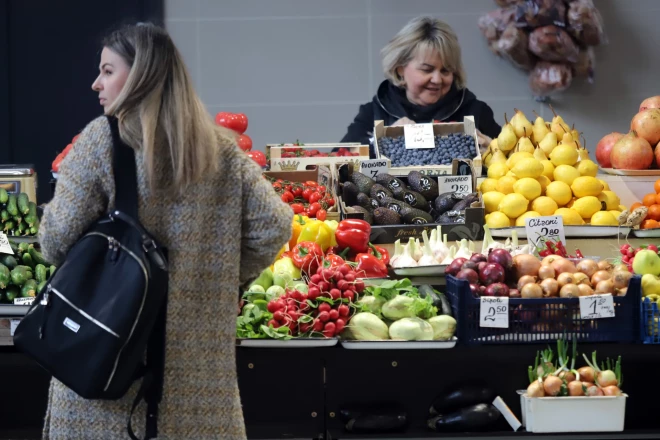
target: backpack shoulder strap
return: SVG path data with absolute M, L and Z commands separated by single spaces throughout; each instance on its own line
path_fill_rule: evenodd
M 111 129 L 113 141 L 113 169 L 115 180 L 115 209 L 124 213 L 135 219 L 138 219 L 137 175 L 134 150 L 122 141 L 119 134 L 118 119 L 113 116 L 107 116 L 108 121 Z

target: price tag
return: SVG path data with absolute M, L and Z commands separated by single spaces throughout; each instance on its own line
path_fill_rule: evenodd
M 465 195 L 469 194 L 473 192 L 472 181 L 472 176 L 468 175 L 462 176 L 439 176 L 438 179 L 439 194 L 451 192 L 461 195 Z
M 509 297 L 481 297 L 480 312 L 480 317 L 479 321 L 480 327 L 503 328 L 509 328 Z
M 612 295 L 608 294 L 603 295 L 599 295 L 583 296 L 579 297 L 581 319 L 592 319 L 611 318 L 615 317 L 615 313 L 613 299 Z
M 0 232 L 0 253 L 8 254 L 13 255 L 14 253 L 10 246 L 9 241 L 6 235 L 5 234 Z
M 388 161 L 381 159 L 370 159 L 368 160 L 364 160 L 360 162 L 359 172 L 373 179 L 374 179 L 380 174 L 389 174 L 389 168 Z
M 546 241 L 552 241 L 555 243 L 561 242 L 565 246 L 566 242 L 564 230 L 563 219 L 561 216 L 545 216 L 541 217 L 528 218 L 525 222 L 525 228 L 527 239 L 537 248 L 536 253 L 541 248 L 545 247 Z
M 10 335 L 14 337 L 15 331 L 20 321 L 19 319 L 11 319 L 10 322 Z
M 14 301 L 14 305 L 31 305 L 33 302 L 35 298 L 33 297 L 23 297 L 19 298 L 15 298 Z
M 435 148 L 435 139 L 433 131 L 433 125 L 429 123 L 425 124 L 408 124 L 404 125 L 405 149 L 430 149 Z
M 516 431 L 523 425 L 499 395 L 498 395 L 492 403 L 494 407 L 498 409 L 505 419 L 510 425 L 513 430 Z

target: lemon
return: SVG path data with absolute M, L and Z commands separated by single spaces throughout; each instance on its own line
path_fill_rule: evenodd
M 583 225 L 584 221 L 580 215 L 574 210 L 569 208 L 560 208 L 555 211 L 554 215 L 558 215 L 562 216 L 564 226 L 565 225 Z
M 601 203 L 597 197 L 591 196 L 586 196 L 577 199 L 573 204 L 572 209 L 576 211 L 584 219 L 589 219 L 597 212 L 601 210 Z
M 499 205 L 499 211 L 503 212 L 505 215 L 511 219 L 517 218 L 525 212 L 527 211 L 528 201 L 523 195 L 515 193 L 507 194 L 502 200 Z
M 514 185 L 517 180 L 515 177 L 507 176 L 499 178 L 497 183 L 496 190 L 506 195 L 514 192 Z
M 549 157 L 554 166 L 565 165 L 572 166 L 576 164 L 578 160 L 579 156 L 577 149 L 574 145 L 566 145 L 560 144 L 552 150 Z
M 616 210 L 611 210 L 607 211 L 616 216 L 614 217 L 618 219 L 619 215 L 621 215 L 622 211 Z
M 571 185 L 572 190 L 574 195 L 578 198 L 588 196 L 599 196 L 603 190 L 603 185 L 595 177 L 587 176 L 580 176 L 575 179 Z M 618 205 L 618 202 L 615 204 Z
M 486 178 L 481 184 L 479 190 L 484 194 L 492 191 L 496 191 L 497 181 L 496 179 L 490 178 Z
M 534 158 L 524 158 L 519 160 L 516 164 L 512 169 L 513 173 L 519 178 L 536 178 L 542 175 L 544 168 L 540 161 Z
M 541 194 L 545 194 L 547 187 L 551 182 L 551 179 L 550 179 L 544 175 L 540 175 L 536 180 L 540 183 L 542 192 Z
M 505 175 L 508 177 L 513 177 L 515 179 L 519 178 L 511 171 L 510 171 Z
M 514 152 L 507 160 L 507 166 L 511 169 L 513 169 L 517 163 L 519 161 L 526 158 L 533 158 L 533 154 L 526 152 Z
M 514 192 L 522 195 L 528 200 L 532 200 L 540 196 L 542 191 L 541 184 L 535 179 L 530 177 L 526 177 L 516 181 L 513 186 Z
M 550 160 L 543 160 L 541 162 L 544 168 L 544 170 L 542 174 L 551 180 L 555 179 L 554 178 L 553 171 L 554 173 L 555 167 Z
M 598 211 L 592 216 L 590 221 L 591 225 L 606 226 L 618 226 L 618 222 L 617 218 L 611 212 L 605 211 Z
M 569 185 L 561 181 L 556 181 L 549 184 L 546 189 L 546 196 L 550 197 L 556 202 L 558 206 L 564 206 L 570 201 L 572 197 L 572 193 L 571 189 Z
M 602 185 L 603 183 L 604 190 L 605 190 L 609 191 L 610 189 L 609 184 L 605 181 L 601 179 L 597 179 L 601 182 Z
M 570 208 L 572 208 L 574 204 L 577 199 L 578 198 L 572 197 L 570 201 L 565 205 L 565 207 Z
M 515 221 L 515 226 L 520 226 L 524 227 L 526 219 L 529 218 L 539 217 L 542 215 L 541 214 L 535 211 L 527 211 L 522 215 L 518 217 Z
M 498 179 L 504 176 L 509 170 L 506 164 L 501 162 L 493 163 L 488 167 L 488 171 L 487 176 L 493 179 Z
M 562 181 L 570 186 L 576 178 L 580 177 L 579 172 L 574 167 L 567 165 L 557 165 L 553 173 L 554 179 L 556 181 Z
M 578 163 L 577 168 L 581 176 L 590 176 L 595 178 L 597 174 L 598 170 L 598 165 L 592 161 L 588 159 L 582 160 Z
M 499 211 L 495 211 L 485 216 L 486 224 L 489 228 L 501 228 L 510 227 L 511 225 L 510 219 L 503 213 Z
M 547 196 L 542 196 L 537 198 L 532 201 L 531 210 L 538 212 L 542 216 L 548 216 L 553 215 L 558 208 L 557 203 L 551 198 Z
M 503 198 L 504 198 L 505 194 L 497 191 L 491 191 L 483 194 L 483 199 L 486 213 L 488 214 L 493 212 L 497 210 L 500 203 Z
M 599 200 L 606 203 L 606 210 L 617 210 L 619 206 L 620 202 L 619 196 L 615 193 L 611 191 L 607 191 L 603 190 L 598 196 Z

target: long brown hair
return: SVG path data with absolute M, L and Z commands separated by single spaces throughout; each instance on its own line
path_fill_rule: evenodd
M 195 90 L 188 71 L 178 50 L 165 30 L 152 24 L 141 23 L 121 28 L 113 32 L 103 40 L 103 46 L 120 55 L 131 68 L 126 82 L 120 94 L 108 109 L 106 113 L 118 116 L 121 138 L 143 154 L 147 179 L 151 188 L 155 188 L 156 182 L 154 172 L 156 155 L 169 154 L 174 178 L 169 187 L 181 191 L 218 169 L 220 146 L 235 143 L 234 133 L 215 124 Z

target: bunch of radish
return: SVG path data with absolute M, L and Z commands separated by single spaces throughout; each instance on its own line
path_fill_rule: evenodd
M 316 273 L 309 278 L 309 285 L 308 296 L 310 300 L 314 300 L 318 298 L 329 298 L 333 300 L 337 300 L 344 299 L 350 302 L 356 301 L 359 294 L 363 291 L 365 286 L 363 281 L 357 278 L 357 275 L 350 265 L 345 264 L 335 267 L 327 267 L 319 266 Z

